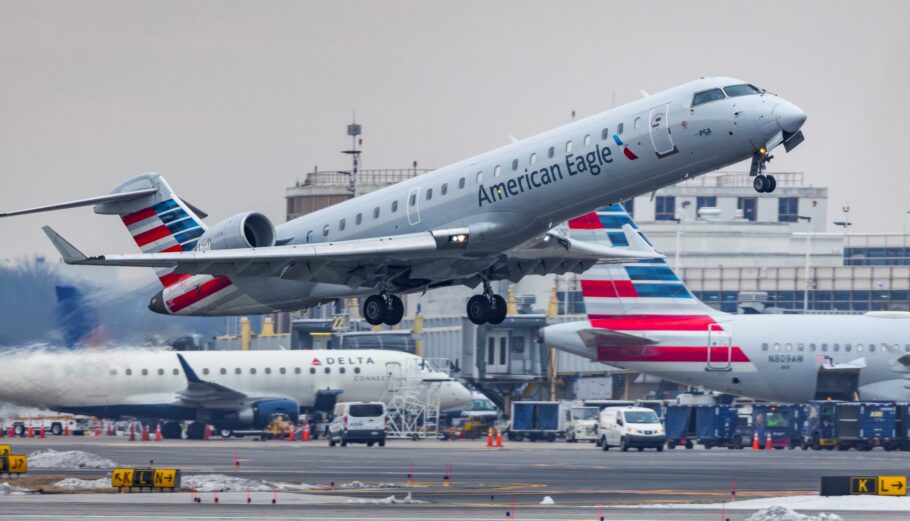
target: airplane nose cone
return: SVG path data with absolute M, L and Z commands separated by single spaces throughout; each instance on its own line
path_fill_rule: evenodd
M 472 394 L 465 386 L 457 382 L 452 381 L 444 383 L 441 389 L 442 395 L 440 405 L 441 409 L 447 409 L 458 408 L 470 404 L 472 400 Z
M 148 309 L 156 313 L 168 315 L 169 313 L 164 303 L 163 290 L 159 290 L 150 300 L 148 304 Z
M 784 100 L 776 105 L 773 110 L 773 114 L 776 119 L 779 126 L 783 131 L 791 134 L 797 132 L 807 119 L 807 114 L 794 104 Z

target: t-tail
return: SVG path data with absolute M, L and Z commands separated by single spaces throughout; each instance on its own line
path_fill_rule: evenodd
M 704 365 L 709 359 L 721 360 L 726 364 L 734 360 L 731 353 L 729 324 L 721 324 L 727 315 L 706 305 L 694 296 L 664 259 L 658 258 L 623 264 L 598 263 L 579 277 L 590 328 L 578 332 L 588 349 L 597 349 L 597 359 L 606 363 L 641 362 L 698 362 Z M 570 237 L 615 247 L 635 247 L 635 241 L 648 241 L 622 206 L 617 204 L 604 210 L 584 215 L 569 221 Z

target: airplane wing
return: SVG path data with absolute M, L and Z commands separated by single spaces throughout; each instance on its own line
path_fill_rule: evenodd
M 185 374 L 187 379 L 187 388 L 177 393 L 178 400 L 187 404 L 202 407 L 208 405 L 214 405 L 225 401 L 242 399 L 247 398 L 246 394 L 229 388 L 213 382 L 208 382 L 201 380 L 186 360 L 181 354 L 177 354 L 178 359 Z
M 596 348 L 601 345 L 620 346 L 644 346 L 658 344 L 657 340 L 645 337 L 602 328 L 591 328 L 589 329 L 581 329 L 577 333 L 587 347 L 592 348 Z

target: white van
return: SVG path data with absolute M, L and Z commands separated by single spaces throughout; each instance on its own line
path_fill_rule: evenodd
M 364 443 L 371 448 L 376 442 L 381 447 L 385 446 L 386 433 L 385 429 L 386 421 L 386 412 L 384 402 L 345 402 L 336 404 L 333 419 L 328 428 L 329 445 L 333 447 L 339 442 L 343 448 L 349 443 Z
M 645 448 L 653 448 L 662 452 L 665 440 L 665 430 L 654 410 L 642 407 L 609 407 L 601 411 L 598 421 L 598 437 L 596 445 L 607 451 L 612 446 L 617 446 L 626 452 L 630 447 L 637 448 L 640 452 Z

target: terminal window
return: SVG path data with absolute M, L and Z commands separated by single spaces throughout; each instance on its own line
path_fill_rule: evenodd
M 742 211 L 743 216 L 746 220 L 753 221 L 757 220 L 757 197 L 740 197 L 737 201 L 737 209 Z
M 696 211 L 702 207 L 706 207 L 713 208 L 717 206 L 717 196 L 698 196 L 696 199 Z
M 798 197 L 781 197 L 779 200 L 779 205 L 778 222 L 798 222 Z
M 660 221 L 668 221 L 675 220 L 675 196 L 659 196 L 655 198 L 655 220 Z

